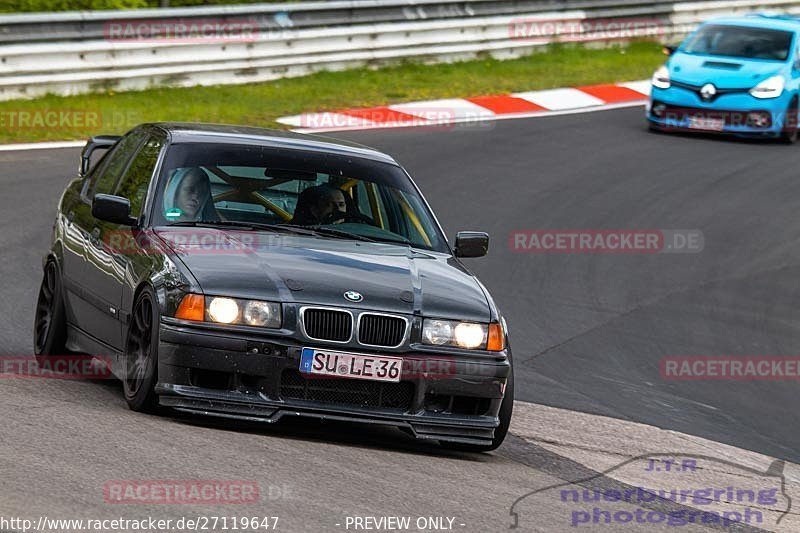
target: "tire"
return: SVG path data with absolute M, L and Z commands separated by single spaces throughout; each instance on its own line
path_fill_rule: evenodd
M 139 294 L 133 307 L 126 337 L 125 348 L 123 355 L 123 390 L 126 402 L 131 410 L 135 411 L 155 414 L 160 411 L 155 386 L 158 380 L 158 339 L 159 309 L 153 290 L 148 286 Z
M 794 116 L 794 125 L 790 130 L 782 132 L 780 139 L 787 144 L 795 144 L 800 136 L 800 131 L 797 124 L 798 118 L 798 98 L 796 95 L 790 103 L 789 107 L 787 109 L 786 113 L 787 121 L 789 116 Z
M 50 356 L 67 354 L 66 344 L 67 332 L 61 277 L 56 262 L 51 260 L 45 266 L 43 278 L 40 289 L 35 313 L 33 335 L 34 354 L 38 363 L 43 364 Z
M 495 429 L 493 440 L 490 444 L 482 445 L 478 445 L 449 442 L 443 442 L 439 444 L 446 449 L 459 451 L 474 452 L 478 453 L 491 451 L 497 449 L 503 442 L 508 432 L 513 411 L 514 389 L 514 383 L 513 366 L 508 378 L 504 397 L 499 412 L 500 425 Z

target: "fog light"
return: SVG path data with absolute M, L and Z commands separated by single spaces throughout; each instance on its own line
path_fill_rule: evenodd
M 651 109 L 651 112 L 655 117 L 662 118 L 666 110 L 666 105 L 662 103 L 654 103 Z
M 765 128 L 771 126 L 771 118 L 769 113 L 765 112 L 752 112 L 747 114 L 747 124 L 752 127 Z

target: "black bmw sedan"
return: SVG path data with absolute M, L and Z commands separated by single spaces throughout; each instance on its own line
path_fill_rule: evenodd
M 486 255 L 489 235 L 478 232 L 460 232 L 451 247 L 425 200 L 407 173 L 390 156 L 360 145 L 317 137 L 244 127 L 163 123 L 140 125 L 121 137 L 102 136 L 91 139 L 82 152 L 78 176 L 68 185 L 60 200 L 36 311 L 34 347 L 38 360 L 72 351 L 107 357 L 115 376 L 122 380 L 126 402 L 135 411 L 157 412 L 165 409 L 240 420 L 271 422 L 293 415 L 397 426 L 416 437 L 460 449 L 482 451 L 497 448 L 507 433 L 513 407 L 513 378 L 506 324 L 485 288 L 464 266 L 459 258 Z

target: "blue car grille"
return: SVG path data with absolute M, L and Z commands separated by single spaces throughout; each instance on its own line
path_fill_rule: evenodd
M 651 115 L 656 118 L 663 120 L 682 122 L 690 118 L 713 119 L 722 119 L 726 127 L 735 126 L 742 126 L 755 127 L 754 118 L 758 115 L 762 120 L 758 123 L 757 127 L 768 128 L 772 126 L 772 114 L 768 111 L 764 110 L 756 111 L 744 111 L 709 109 L 700 108 L 685 106 L 675 106 L 656 101 L 654 101 L 651 107 Z
M 688 90 L 696 94 L 705 102 L 711 103 L 722 95 L 731 94 L 739 94 L 746 93 L 751 89 L 745 88 L 721 88 L 715 87 L 715 94 L 709 98 L 703 98 L 701 91 L 703 85 L 698 85 L 672 80 L 671 82 L 671 86 Z

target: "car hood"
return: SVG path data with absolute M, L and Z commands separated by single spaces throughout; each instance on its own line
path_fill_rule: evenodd
M 761 81 L 780 72 L 784 64 L 779 62 L 758 60 L 750 60 L 739 58 L 720 56 L 688 54 L 677 51 L 669 60 L 669 70 L 671 78 L 675 80 L 696 85 L 702 85 L 706 83 L 713 83 L 716 87 L 725 89 L 750 88 L 756 85 Z
M 278 235 L 261 232 L 235 232 L 213 229 L 202 229 L 202 239 L 188 239 L 184 230 L 156 230 L 156 234 L 163 239 L 188 268 L 205 294 L 288 302 L 365 309 L 485 322 L 490 321 L 491 313 L 487 297 L 477 279 L 449 254 L 417 250 L 407 246 L 315 237 Z M 344 298 L 345 291 L 357 291 L 364 296 L 360 303 L 352 303 Z

